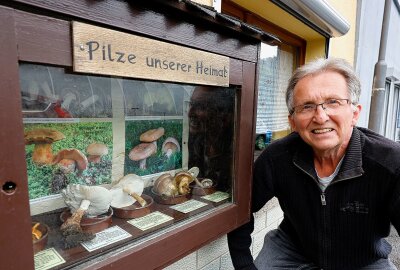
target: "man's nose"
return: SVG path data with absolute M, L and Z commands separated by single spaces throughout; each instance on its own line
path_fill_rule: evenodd
M 324 107 L 322 106 L 325 104 L 318 104 L 316 107 L 314 114 L 314 118 L 313 116 L 314 121 L 319 122 L 317 123 L 322 123 L 326 122 L 329 118 L 329 117 Z

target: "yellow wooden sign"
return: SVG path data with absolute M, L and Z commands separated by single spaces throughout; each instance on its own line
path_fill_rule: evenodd
M 168 81 L 210 85 L 229 86 L 229 58 L 227 57 L 146 38 L 108 29 L 77 22 L 73 22 L 73 43 L 74 71 L 79 72 L 149 79 L 154 80 Z

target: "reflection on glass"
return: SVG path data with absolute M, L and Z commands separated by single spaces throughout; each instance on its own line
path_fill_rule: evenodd
M 227 190 L 231 187 L 232 170 L 232 166 L 234 119 L 235 92 L 230 89 L 201 86 L 195 88 L 190 100 L 189 119 L 189 167 L 196 166 L 200 169 L 200 177 L 216 180 L 218 187 L 222 190 Z
M 65 72 L 63 68 L 50 67 L 28 64 L 24 64 L 20 66 L 21 87 L 23 115 L 28 118 L 89 118 L 112 117 L 111 107 L 110 84 L 110 78 L 77 75 Z
M 257 112 L 256 133 L 266 135 L 275 133 L 274 138 L 279 137 L 280 133 L 285 134 L 289 129 L 289 125 L 287 117 L 288 114 L 285 101 L 285 92 L 289 78 L 296 66 L 294 49 L 287 45 L 283 44 L 278 47 L 262 43 L 261 46 L 259 66 L 258 97 Z

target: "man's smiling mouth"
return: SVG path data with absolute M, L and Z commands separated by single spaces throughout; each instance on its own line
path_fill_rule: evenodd
M 312 130 L 312 133 L 316 134 L 320 134 L 330 132 L 334 130 L 331 128 L 326 128 L 324 129 L 316 129 Z

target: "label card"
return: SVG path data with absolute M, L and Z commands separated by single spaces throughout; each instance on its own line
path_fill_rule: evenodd
M 173 218 L 169 216 L 158 211 L 156 211 L 142 217 L 133 219 L 128 221 L 128 223 L 141 230 L 144 231 L 157 226 L 163 223 L 173 220 Z
M 54 248 L 50 248 L 39 252 L 34 256 L 34 260 L 35 270 L 46 270 L 59 265 L 65 263 L 65 261 Z
M 214 193 L 209 195 L 203 196 L 200 198 L 214 202 L 220 202 L 224 200 L 229 198 L 230 196 L 230 194 L 225 192 L 218 191 Z
M 118 226 L 114 226 L 97 233 L 96 232 L 96 237 L 92 240 L 81 243 L 81 244 L 84 248 L 90 252 L 106 246 L 124 239 L 131 237 L 131 234 L 130 234 Z
M 205 206 L 208 204 L 206 203 L 195 200 L 190 200 L 188 201 L 171 207 L 169 207 L 180 212 L 184 213 L 188 213 Z

